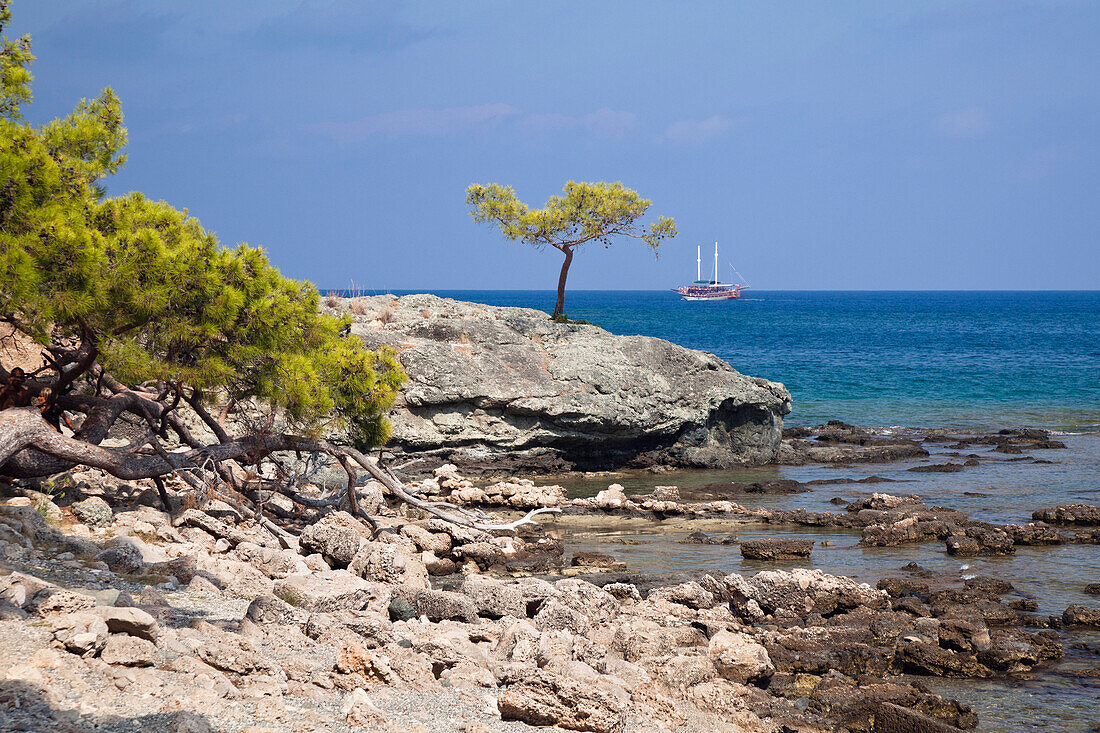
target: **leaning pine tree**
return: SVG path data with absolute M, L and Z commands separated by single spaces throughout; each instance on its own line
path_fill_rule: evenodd
M 126 480 L 154 479 L 164 502 L 169 500 L 162 478 L 172 474 L 200 489 L 221 481 L 260 503 L 265 491 L 278 490 L 306 502 L 292 487 L 272 482 L 241 486 L 238 477 L 259 475 L 248 469 L 282 452 L 329 456 L 347 472 L 346 505 L 360 516 L 356 491 L 358 471 L 366 471 L 400 499 L 458 524 L 486 528 L 469 513 L 421 500 L 363 452 L 386 441 L 390 428 L 386 417 L 406 377 L 392 350 L 369 351 L 349 331 L 349 322 L 319 313 L 316 288 L 281 276 L 260 250 L 246 245 L 227 250 L 189 214 L 136 194 L 106 199 L 102 181 L 123 166 L 126 136 L 119 101 L 111 89 L 80 103 L 71 115 L 36 127 L 22 121 L 20 107 L 30 101 L 30 39 L 24 38 L 0 45 L 0 317 L 11 338 L 32 339 L 41 347 L 43 366 L 31 372 L 28 388 L 76 417 L 74 436 L 53 429 L 35 406 L 0 410 L 0 477 L 43 478 L 83 464 Z M 141 427 L 123 448 L 100 445 L 120 421 Z M 246 406 L 251 419 L 235 436 L 224 426 L 226 413 Z M 188 410 L 205 424 L 207 439 L 197 438 L 180 412 Z M 11 19 L 6 3 L 0 2 L 0 31 Z M 338 443 L 322 437 L 335 432 L 345 437 Z M 8 380 L 8 370 L 0 363 L 0 379 Z M 274 431 L 276 423 L 292 432 Z
M 519 200 L 511 187 L 494 183 L 469 185 L 466 192 L 466 202 L 475 221 L 496 226 L 506 238 L 540 248 L 548 245 L 562 252 L 564 256 L 557 285 L 557 297 L 552 317 L 564 320 L 564 302 L 566 281 L 575 250 L 592 241 L 608 246 L 616 236 L 639 239 L 653 250 L 655 256 L 662 240 L 676 236 L 675 220 L 661 216 L 646 229 L 639 222 L 652 203 L 620 183 L 594 183 L 569 181 L 564 188 L 564 196 L 552 196 L 543 209 L 532 209 Z

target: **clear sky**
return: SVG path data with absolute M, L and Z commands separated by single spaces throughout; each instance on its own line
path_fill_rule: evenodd
M 724 278 L 732 261 L 752 286 L 767 289 L 1100 289 L 1100 1 L 866 2 L 390 2 L 246 0 L 16 0 L 10 34 L 33 34 L 36 101 L 26 113 L 36 123 L 68 112 L 77 100 L 112 85 L 122 98 L 130 139 L 127 169 L 108 184 L 111 194 L 135 189 L 190 210 L 227 245 L 242 241 L 263 246 L 285 274 L 329 287 L 359 286 L 370 289 L 549 289 L 555 286 L 561 254 L 524 247 L 469 219 L 463 191 L 470 182 L 506 182 L 528 203 L 540 205 L 568 180 L 620 180 L 654 202 L 652 212 L 675 217 L 681 236 L 663 245 L 659 262 L 634 240 L 585 250 L 573 261 L 570 288 L 658 289 L 694 279 L 695 245 L 721 241 Z

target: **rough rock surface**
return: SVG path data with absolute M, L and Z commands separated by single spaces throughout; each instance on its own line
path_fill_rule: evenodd
M 337 311 L 351 314 L 355 321 L 352 329 L 370 348 L 386 345 L 395 348 L 410 378 L 394 418 L 393 450 L 468 467 L 567 469 L 617 464 L 717 467 L 771 462 L 779 455 L 783 415 L 790 411 L 790 394 L 781 384 L 740 374 L 717 357 L 650 337 L 613 335 L 596 326 L 553 323 L 544 312 L 531 309 L 495 307 L 423 295 L 329 300 Z

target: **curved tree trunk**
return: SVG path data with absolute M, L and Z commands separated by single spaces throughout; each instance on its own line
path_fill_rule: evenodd
M 80 465 L 97 468 L 123 480 L 156 478 L 179 471 L 198 469 L 220 461 L 235 460 L 245 465 L 256 464 L 272 453 L 280 451 L 320 452 L 332 456 L 348 471 L 349 481 L 354 482 L 352 461 L 385 486 L 394 497 L 454 524 L 485 531 L 509 530 L 528 522 L 537 514 L 561 511 L 555 508 L 535 509 L 519 520 L 502 524 L 485 523 L 477 520 L 476 516 L 460 507 L 426 501 L 412 494 L 402 483 L 355 448 L 301 436 L 267 433 L 246 435 L 236 439 L 202 448 L 172 453 L 146 454 L 132 452 L 124 448 L 105 448 L 55 431 L 35 408 L 10 408 L 0 412 L 0 474 L 9 473 L 11 461 L 16 458 L 23 459 L 20 474 L 25 475 L 48 475 Z M 350 500 L 354 502 L 354 487 L 349 483 Z
M 573 250 L 570 248 L 562 248 L 565 258 L 560 272 L 557 290 L 557 299 L 553 313 L 553 317 L 563 316 L 564 306 L 565 288 L 568 271 L 573 257 Z

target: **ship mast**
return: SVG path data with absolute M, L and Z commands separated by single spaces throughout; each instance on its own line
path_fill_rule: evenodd
M 697 282 L 701 280 L 701 246 L 697 244 Z
M 716 286 L 718 283 L 718 243 L 716 240 L 715 245 L 714 275 L 713 282 Z

